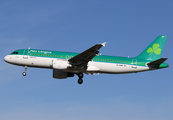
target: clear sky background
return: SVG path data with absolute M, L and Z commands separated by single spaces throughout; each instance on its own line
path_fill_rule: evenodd
M 173 43 L 173 2 L 169 0 L 123 0 L 119 1 L 115 0 L 55 0 L 0 0 L 0 64 L 0 120 L 89 120 L 173 120 L 173 63 L 172 47 Z M 22 77 L 23 67 L 16 66 L 5 63 L 3 59 L 5 55 L 9 54 L 15 50 L 28 48 L 60 51 L 75 52 L 79 53 L 98 43 L 107 42 L 106 47 L 101 48 L 100 52 L 105 55 L 124 56 L 134 57 L 141 53 L 158 35 L 166 35 L 168 36 L 162 56 L 170 58 L 165 62 L 169 63 L 170 67 L 164 69 L 140 73 L 116 75 L 101 74 L 93 76 L 89 75 L 84 75 L 84 82 L 81 86 L 77 82 L 78 77 L 70 78 L 63 80 L 53 79 L 52 74 L 52 70 L 35 68 L 28 68 L 26 77 Z

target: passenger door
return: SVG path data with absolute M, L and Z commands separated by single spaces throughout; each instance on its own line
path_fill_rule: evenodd
M 27 49 L 25 50 L 24 50 L 23 54 L 23 58 L 26 59 L 28 59 L 28 51 L 30 50 Z
M 132 59 L 132 68 L 137 68 L 137 59 Z

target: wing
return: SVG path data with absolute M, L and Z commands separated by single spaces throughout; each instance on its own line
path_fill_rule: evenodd
M 81 67 L 85 67 L 89 61 L 90 61 L 100 52 L 98 50 L 103 46 L 105 46 L 106 42 L 105 43 L 99 44 L 97 44 L 83 52 L 79 54 L 68 60 L 69 61 L 71 65 Z

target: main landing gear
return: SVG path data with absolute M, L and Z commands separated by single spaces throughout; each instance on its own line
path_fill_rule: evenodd
M 27 66 L 25 66 L 24 72 L 21 74 L 24 76 L 26 76 Z
M 78 80 L 78 84 L 82 84 L 83 83 L 83 79 L 82 79 L 84 75 L 82 74 L 84 73 L 81 73 L 77 74 L 79 78 Z

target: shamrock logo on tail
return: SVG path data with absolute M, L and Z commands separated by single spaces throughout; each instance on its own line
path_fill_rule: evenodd
M 149 55 L 153 54 L 153 52 L 158 55 L 161 54 L 161 49 L 159 47 L 160 45 L 155 43 L 152 47 L 153 48 L 150 47 L 147 51 L 147 53 L 151 53 Z

